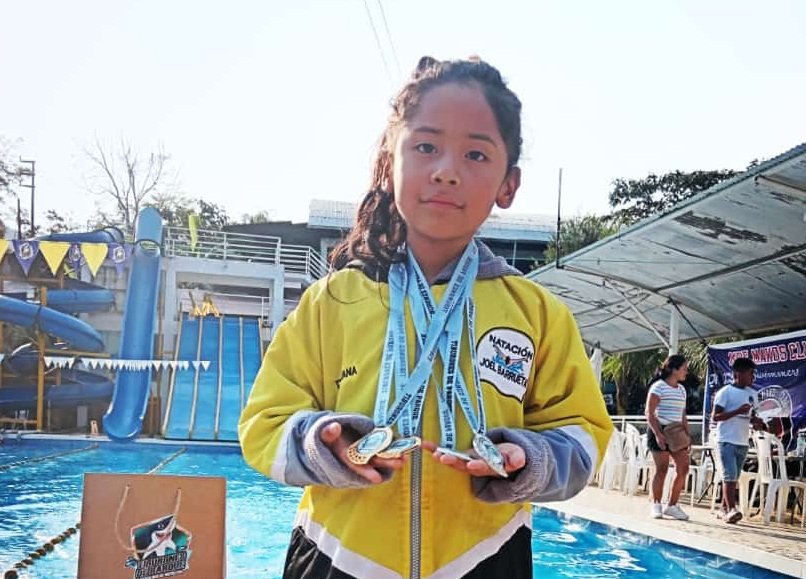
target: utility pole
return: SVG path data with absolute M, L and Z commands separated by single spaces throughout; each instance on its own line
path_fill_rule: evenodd
M 20 184 L 20 186 L 28 188 L 31 190 L 30 230 L 30 236 L 32 239 L 35 235 L 34 217 L 35 205 L 35 160 L 25 160 L 20 157 L 20 163 L 30 164 L 30 169 L 20 169 L 19 172 L 20 176 L 26 176 L 30 177 L 30 184 Z

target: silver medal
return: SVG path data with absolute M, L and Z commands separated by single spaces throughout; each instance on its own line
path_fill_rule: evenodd
M 479 456 L 495 473 L 504 478 L 508 477 L 505 467 L 505 461 L 503 456 L 499 450 L 491 440 L 486 436 L 482 434 L 475 434 L 473 441 L 473 448 Z
M 388 447 L 393 439 L 393 430 L 389 427 L 378 427 L 365 435 L 348 447 L 347 452 L 347 457 L 352 463 L 361 465 L 366 464 L 371 460 L 371 458 Z
M 403 438 L 394 441 L 385 449 L 377 453 L 378 457 L 387 459 L 400 458 L 406 454 L 413 452 L 419 448 L 421 444 L 421 439 L 415 435 L 411 437 Z

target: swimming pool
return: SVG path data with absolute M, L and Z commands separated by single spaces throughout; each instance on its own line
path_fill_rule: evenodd
M 281 576 L 287 544 L 300 491 L 279 485 L 266 479 L 246 466 L 237 448 L 233 446 L 139 443 L 125 445 L 105 442 L 92 446 L 95 441 L 82 438 L 6 437 L 0 445 L 0 573 L 5 572 L 32 550 L 77 522 L 80 518 L 83 472 L 147 472 L 182 447 L 188 449 L 160 469 L 159 473 L 227 477 L 227 511 L 228 577 L 269 579 Z M 534 516 L 533 555 L 536 577 L 740 577 L 765 578 L 784 577 L 776 573 L 641 536 L 619 531 L 577 518 L 564 518 L 547 509 L 536 509 Z M 36 562 L 30 571 L 20 571 L 20 577 L 63 579 L 76 576 L 79 538 L 72 537 L 56 546 L 54 552 Z M 2 467 L 16 461 L 39 458 L 55 453 L 66 453 L 55 458 L 29 462 L 9 468 Z

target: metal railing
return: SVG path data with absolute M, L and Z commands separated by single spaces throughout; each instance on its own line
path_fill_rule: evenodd
M 311 247 L 283 243 L 279 237 L 200 229 L 197 232 L 197 244 L 192 248 L 190 232 L 187 227 L 169 226 L 164 229 L 163 250 L 165 256 L 195 257 L 208 259 L 234 260 L 258 263 L 283 265 L 286 272 L 306 275 L 315 278 L 321 278 L 327 271 L 327 265 L 319 253 Z

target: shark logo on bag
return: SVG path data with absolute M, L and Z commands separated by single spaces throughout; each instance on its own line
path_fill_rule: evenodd
M 477 343 L 477 356 L 479 367 L 480 379 L 491 384 L 504 395 L 514 397 L 522 401 L 525 394 L 534 358 L 534 345 L 532 341 L 525 333 L 509 328 L 496 328 L 485 333 Z
M 189 547 L 192 536 L 190 532 L 176 524 L 176 516 L 172 514 L 132 528 L 131 533 L 132 541 L 137 553 L 127 559 L 125 565 L 134 569 L 134 579 L 154 579 L 179 575 L 186 572 L 189 568 L 189 559 L 192 553 Z

